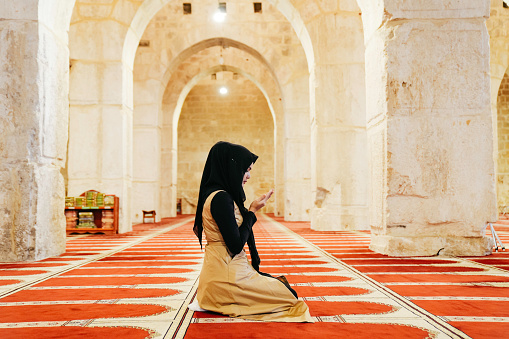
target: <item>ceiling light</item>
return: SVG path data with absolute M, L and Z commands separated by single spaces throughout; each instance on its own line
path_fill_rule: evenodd
M 226 13 L 218 11 L 216 11 L 213 18 L 214 18 L 214 21 L 219 22 L 219 23 L 224 22 L 226 17 Z
M 226 11 L 226 3 L 224 2 L 220 2 L 218 7 L 215 13 L 214 14 L 214 20 L 217 22 L 224 22 L 226 17 L 227 12 Z

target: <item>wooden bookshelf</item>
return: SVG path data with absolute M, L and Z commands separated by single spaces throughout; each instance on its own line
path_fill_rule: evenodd
M 116 196 L 114 196 L 114 206 L 83 206 L 65 207 L 66 216 L 68 211 L 76 211 L 77 216 L 79 216 L 79 212 L 90 212 L 93 214 L 94 224 L 97 226 L 94 228 L 90 228 L 78 227 L 76 224 L 76 227 L 70 227 L 67 224 L 66 230 L 67 234 L 76 233 L 95 233 L 114 234 L 118 234 L 119 220 L 119 198 Z M 104 211 L 113 211 L 113 228 L 103 228 L 102 220 Z M 79 196 L 85 196 L 86 192 L 85 192 Z

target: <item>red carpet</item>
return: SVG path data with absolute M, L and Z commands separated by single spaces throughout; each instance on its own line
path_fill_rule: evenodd
M 260 269 L 264 272 L 285 275 L 292 286 L 306 302 L 317 322 L 312 324 L 245 322 L 215 314 L 196 312 L 184 338 L 257 338 L 270 339 L 283 337 L 312 338 L 424 338 L 431 335 L 426 329 L 404 325 L 418 318 L 420 313 L 409 311 L 408 300 L 434 314 L 474 338 L 503 337 L 509 330 L 509 300 L 509 289 L 500 284 L 509 282 L 509 274 L 501 270 L 489 270 L 494 267 L 509 268 L 509 251 L 486 257 L 452 258 L 394 258 L 369 251 L 369 232 L 317 232 L 310 229 L 309 223 L 284 222 L 279 218 L 273 218 L 287 227 L 290 231 L 285 230 L 261 217 L 254 228 L 262 262 Z M 0 300 L 0 321 L 5 328 L 0 329 L 0 338 L 147 338 L 159 325 L 158 332 L 164 335 L 163 325 L 168 329 L 180 304 L 186 297 L 199 272 L 188 267 L 200 264 L 203 254 L 192 232 L 192 222 L 151 238 L 152 233 L 178 221 L 183 217 L 161 223 L 138 225 L 132 233 L 119 235 L 85 235 L 68 237 L 68 251 L 64 255 L 32 263 L 0 263 L 0 276 L 20 276 L 0 280 L 0 284 L 7 292 L 10 285 L 23 281 L 24 287 Z M 120 251 L 60 274 L 68 266 L 119 246 L 128 246 Z M 302 242 L 292 231 L 343 262 L 336 261 Z M 51 267 L 54 277 L 35 284 L 47 271 L 38 268 Z M 160 304 L 159 296 L 171 301 L 172 310 Z M 425 321 L 416 322 L 429 329 L 433 317 Z M 509 244 L 509 233 L 501 229 L 500 235 Z M 158 314 L 158 321 L 154 322 L 148 316 Z M 95 327 L 94 319 L 100 319 L 101 327 Z M 487 266 L 472 267 L 477 262 Z M 126 317 L 121 323 L 115 319 Z M 381 290 L 390 289 L 390 294 Z
M 180 256 L 176 257 L 172 255 L 164 256 L 154 256 L 148 255 L 144 256 L 140 256 L 137 254 L 138 256 L 116 256 L 108 257 L 98 260 L 98 262 L 121 261 L 145 260 L 165 260 L 180 259 L 184 260 L 191 259 L 198 259 L 202 257 L 200 256 Z M 145 252 L 148 253 L 150 252 Z
M 219 339 L 232 338 L 232 333 L 235 333 L 235 339 L 257 339 L 280 338 L 283 330 L 284 338 L 298 338 L 313 339 L 336 338 L 377 339 L 388 339 L 403 338 L 407 339 L 428 338 L 428 332 L 418 328 L 408 326 L 384 324 L 363 324 L 341 323 L 330 323 L 320 322 L 312 324 L 299 323 L 290 325 L 282 323 L 246 323 L 211 324 L 191 324 L 186 333 L 185 339 Z
M 267 260 L 263 259 L 263 265 L 271 266 L 272 265 L 279 265 L 277 266 L 284 265 L 317 265 L 324 264 L 328 263 L 326 261 L 312 260 Z
M 0 286 L 15 284 L 22 282 L 19 280 L 0 280 Z
M 162 274 L 179 273 L 192 272 L 192 269 L 178 268 L 172 268 L 119 268 L 97 269 L 78 269 L 72 270 L 62 274 L 62 276 L 66 276 L 70 275 L 74 276 L 85 275 L 118 275 L 141 274 Z
M 187 280 L 186 278 L 178 277 L 87 277 L 65 278 L 60 278 L 56 277 L 34 285 L 35 287 L 54 286 L 99 286 L 122 285 L 154 284 L 169 284 L 183 282 Z
M 448 266 L 444 267 L 436 266 L 398 266 L 397 272 L 478 272 L 485 270 L 481 268 L 469 267 L 464 267 Z M 395 266 L 356 266 L 355 268 L 362 272 L 370 273 L 373 272 L 395 272 Z
M 445 302 L 432 300 L 413 300 L 412 302 L 434 314 L 442 316 L 459 316 L 482 317 L 509 317 L 509 301 L 477 300 L 449 300 Z
M 5 269 L 28 268 L 49 267 L 53 267 L 64 266 L 67 264 L 57 263 L 20 263 L 18 264 L 15 263 L 11 264 L 0 264 L 0 269 Z
M 286 277 L 289 283 L 294 284 L 300 283 L 327 282 L 342 282 L 351 280 L 351 278 L 342 276 L 329 276 L 325 275 L 321 276 L 309 275 L 288 275 L 284 276 Z
M 509 277 L 504 276 L 482 275 L 469 275 L 447 274 L 370 274 L 368 276 L 380 282 L 386 283 L 391 282 L 451 282 L 458 283 L 481 282 L 509 282 Z
M 280 259 L 292 259 L 290 260 L 299 259 L 308 259 L 306 258 L 313 259 L 318 259 L 320 258 L 315 255 L 303 254 L 287 254 L 267 255 L 272 253 L 269 252 L 268 253 L 261 255 L 260 254 L 260 258 L 263 258 L 265 264 L 265 260 Z
M 318 317 L 328 316 L 352 314 L 370 314 L 385 313 L 394 311 L 393 307 L 389 305 L 365 302 L 336 302 L 314 301 L 305 301 L 310 310 L 310 314 L 313 316 L 320 316 Z
M 395 286 L 390 286 L 390 289 L 402 295 L 409 296 L 443 296 L 466 297 L 502 297 L 509 298 L 509 288 L 505 287 L 477 286 L 467 286 L 445 285 L 425 285 L 421 286 L 409 285 L 399 285 Z
M 66 261 L 70 262 L 82 260 L 86 258 L 88 256 L 84 256 L 82 257 L 54 257 L 42 260 L 39 262 L 43 262 L 52 261 L 50 262 L 57 261 Z
M 121 267 L 144 266 L 154 266 L 158 267 L 163 266 L 168 266 L 169 264 L 177 266 L 190 265 L 195 265 L 200 263 L 196 262 L 188 262 L 190 261 L 185 262 L 181 261 L 170 262 L 152 261 L 154 262 L 148 261 L 149 262 L 141 261 L 128 261 L 124 262 L 96 262 L 84 265 L 81 267 Z
M 0 307 L 0 323 L 38 322 L 43 321 L 60 321 L 78 319 L 118 318 L 121 317 L 137 317 L 157 314 L 168 311 L 165 307 L 157 305 L 139 305 L 117 304 L 64 304 L 60 305 L 36 305 L 10 306 Z
M 507 337 L 509 333 L 509 322 L 481 322 L 483 323 L 475 322 L 458 322 L 454 321 L 449 323 L 473 338 L 491 338 L 489 339 L 502 338 Z
M 137 328 L 109 327 L 88 327 L 66 326 L 64 327 L 38 327 L 16 328 L 0 328 L 0 338 L 5 339 L 22 339 L 26 338 L 47 339 L 59 339 L 63 338 L 68 339 L 81 339 L 85 338 L 90 339 L 118 338 L 129 339 L 142 339 L 146 338 L 150 335 L 149 331 L 143 329 Z
M 409 265 L 407 264 L 414 265 L 437 264 L 452 264 L 457 263 L 457 261 L 451 260 L 438 260 L 426 259 L 422 260 L 414 259 L 342 259 L 342 261 L 349 265 Z
M 337 270 L 336 268 L 324 267 L 306 267 L 300 266 L 302 267 L 265 267 L 262 269 L 264 272 L 272 274 L 273 273 L 295 273 L 316 272 L 336 272 Z
M 359 238 L 359 233 L 346 231 L 332 232 L 316 232 L 311 230 L 308 223 L 295 223 L 279 221 L 289 228 L 349 265 L 362 272 L 374 280 L 384 284 L 399 295 L 411 297 L 413 303 L 440 317 L 447 321 L 451 317 L 450 324 L 474 338 L 483 338 L 504 337 L 509 330 L 509 302 L 499 298 L 508 298 L 509 291 L 507 287 L 490 286 L 483 283 L 509 283 L 509 275 L 498 271 L 488 271 L 490 267 L 466 267 L 471 265 L 463 259 L 439 258 L 392 258 L 369 250 L 369 238 Z M 467 260 L 505 269 L 509 269 L 509 252 L 499 252 L 487 257 L 472 257 Z M 334 244 L 343 243 L 348 239 L 352 246 L 341 248 Z M 509 236 L 500 233 L 504 242 L 509 244 Z M 456 283 L 478 284 L 476 285 L 452 285 Z M 456 264 L 452 266 L 441 266 L 444 264 Z M 408 283 L 427 283 L 414 285 Z
M 370 293 L 371 291 L 365 289 L 353 287 L 346 287 L 342 286 L 334 287 L 317 287 L 297 286 L 293 286 L 294 289 L 300 297 L 330 296 L 353 295 L 358 295 Z
M 32 275 L 36 275 L 44 273 L 48 273 L 48 271 L 38 270 L 7 270 L 3 271 L 0 271 L 0 276 L 21 276 Z
M 167 289 L 149 289 L 117 288 L 81 288 L 79 289 L 60 289 L 38 290 L 26 290 L 18 292 L 1 299 L 0 302 L 13 302 L 36 301 L 44 301 L 81 300 L 98 300 L 113 299 L 136 298 L 147 298 L 171 296 L 179 293 L 179 291 Z

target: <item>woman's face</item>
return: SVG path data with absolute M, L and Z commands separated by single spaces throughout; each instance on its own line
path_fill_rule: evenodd
M 244 186 L 248 179 L 250 179 L 251 175 L 250 177 L 250 172 L 252 168 L 253 164 L 254 163 L 252 163 L 247 170 L 244 175 L 242 183 L 242 186 Z

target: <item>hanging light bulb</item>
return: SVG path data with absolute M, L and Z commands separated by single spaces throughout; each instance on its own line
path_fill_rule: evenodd
M 226 95 L 228 93 L 228 89 L 224 86 L 222 86 L 221 88 L 220 86 L 219 93 L 222 95 Z

